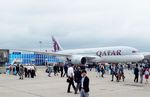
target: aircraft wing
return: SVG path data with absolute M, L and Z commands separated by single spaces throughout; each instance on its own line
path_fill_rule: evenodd
M 55 53 L 55 52 L 42 52 L 42 51 L 34 51 L 34 50 L 20 50 L 20 51 L 25 51 L 25 52 L 34 52 L 35 54 L 43 54 L 43 55 L 56 56 L 56 57 L 70 57 L 70 58 L 75 55 L 71 55 L 71 54 L 62 54 L 62 53 Z M 97 58 L 100 58 L 98 56 L 93 56 L 93 55 L 85 55 L 85 54 L 79 54 L 79 55 L 77 55 L 77 56 L 81 56 L 87 58 L 87 59 L 89 62 L 91 62 L 97 59 Z M 13 50 L 16 50 L 19 51 L 18 49 L 13 49 Z M 76 56 L 76 55 L 75 56 Z
M 71 57 L 73 55 L 65 54 L 58 53 L 48 52 L 42 52 L 34 51 L 34 53 L 39 54 L 41 54 L 53 56 L 58 56 L 67 57 Z
M 56 56 L 69 57 L 73 56 L 72 55 L 66 54 L 57 53 L 53 52 L 43 52 L 39 51 L 27 50 L 19 50 L 21 51 L 29 52 L 33 52 L 37 54 L 41 54 L 45 55 Z M 18 50 L 19 49 L 12 49 L 14 50 Z

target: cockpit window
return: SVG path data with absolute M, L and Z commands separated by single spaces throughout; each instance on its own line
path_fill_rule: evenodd
M 132 53 L 137 53 L 139 51 L 134 51 L 136 50 L 132 51 Z

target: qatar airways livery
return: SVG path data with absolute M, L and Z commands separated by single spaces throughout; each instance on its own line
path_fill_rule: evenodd
M 58 58 L 62 60 L 67 61 L 69 60 L 70 61 L 74 64 L 83 64 L 97 62 L 116 63 L 137 62 L 142 60 L 144 59 L 144 55 L 142 54 L 136 49 L 132 47 L 124 46 L 105 47 L 95 48 L 76 49 L 68 50 L 63 50 L 63 49 L 58 41 L 52 36 L 53 46 L 54 49 L 53 52 L 47 54 L 57 56 Z

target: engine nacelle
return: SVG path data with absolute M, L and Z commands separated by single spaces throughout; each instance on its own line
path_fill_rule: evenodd
M 104 62 L 101 60 L 103 59 L 99 57 L 95 57 L 95 58 L 90 61 L 93 62 Z
M 81 56 L 77 55 L 72 56 L 71 58 L 69 58 L 71 61 L 71 63 L 76 64 L 86 64 L 87 62 L 87 61 L 86 57 Z

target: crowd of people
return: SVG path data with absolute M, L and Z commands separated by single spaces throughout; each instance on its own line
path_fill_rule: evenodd
M 79 89 L 80 93 L 80 97 L 89 97 L 89 78 L 87 77 L 87 73 L 85 69 L 81 69 L 80 66 L 75 66 L 72 64 L 70 64 L 68 69 L 67 76 L 68 77 L 67 80 L 68 84 L 68 88 L 67 93 L 71 93 L 70 88 L 72 86 L 74 90 L 74 93 L 77 94 Z M 74 83 L 74 81 L 76 83 L 76 87 Z
M 125 78 L 124 72 L 124 68 L 123 65 L 116 64 L 112 64 L 111 66 L 110 64 L 110 69 L 111 73 L 110 73 L 112 76 L 112 80 L 110 81 L 114 81 L 114 75 L 116 77 L 116 81 L 119 82 L 122 78 L 123 82 Z
M 66 64 L 62 63 L 57 63 L 59 64 L 48 64 L 47 63 L 46 68 L 47 66 L 46 71 L 47 72 L 49 77 L 51 77 L 53 72 L 54 76 L 66 77 L 67 78 L 66 82 L 68 83 L 67 93 L 71 93 L 71 87 L 72 85 L 75 94 L 78 94 L 78 91 L 80 91 L 80 97 L 89 97 L 89 78 L 87 77 L 86 67 L 81 65 Z M 145 83 L 146 83 L 147 85 L 150 73 L 149 69 L 150 67 L 150 66 L 147 65 L 143 63 L 135 64 L 131 66 L 127 65 L 117 64 L 105 64 L 99 63 L 96 65 L 91 66 L 89 67 L 91 68 L 87 67 L 88 69 L 87 70 L 92 71 L 95 67 L 96 73 L 96 77 L 99 77 L 104 78 L 104 76 L 106 73 L 111 75 L 111 81 L 114 81 L 116 77 L 116 81 L 119 82 L 122 80 L 123 82 L 125 79 L 125 75 L 124 71 L 126 67 L 127 69 L 133 71 L 134 75 L 135 75 L 134 82 L 139 82 L 139 77 L 140 79 L 140 83 L 143 83 L 144 77 L 146 81 Z M 19 79 L 29 78 L 34 78 L 36 75 L 36 69 L 35 65 L 30 64 L 26 65 L 22 65 L 16 64 L 18 65 L 10 65 L 9 68 L 9 72 L 10 74 L 19 75 Z M 131 68 L 128 67 L 133 67 Z
M 119 64 L 110 64 L 106 66 L 105 64 L 99 64 L 96 66 L 96 70 L 97 74 L 96 77 L 104 77 L 105 72 L 110 71 L 110 74 L 112 77 L 111 81 L 114 81 L 114 77 L 115 77 L 117 82 L 122 81 L 120 80 L 124 81 L 125 79 L 124 68 L 125 70 L 125 65 Z M 140 83 L 143 83 L 144 77 L 146 81 L 145 83 L 148 83 L 148 81 L 150 73 L 150 66 L 145 63 L 140 63 L 138 64 L 132 64 L 134 65 L 129 64 L 131 65 L 127 64 L 128 71 L 129 70 L 133 71 L 134 75 L 135 75 L 134 82 L 137 82 L 135 83 L 139 82 L 139 77 L 140 79 Z
M 67 79 L 66 81 L 68 84 L 67 93 L 71 93 L 71 87 L 72 85 L 75 94 L 78 94 L 78 91 L 80 91 L 80 97 L 89 97 L 89 79 L 86 74 L 88 73 L 86 72 L 85 68 L 82 67 L 84 66 L 80 66 L 71 64 L 65 64 L 59 63 L 61 64 L 48 64 L 47 67 L 46 72 L 47 72 L 49 77 L 51 77 L 51 73 L 54 72 L 54 76 L 58 76 L 58 73 L 60 73 L 60 77 L 65 77 L 66 75 Z
M 47 64 L 46 67 L 47 67 L 46 72 L 47 72 L 49 77 L 51 77 L 51 73 L 54 72 L 54 76 L 58 76 L 59 74 L 60 73 L 61 73 L 61 77 L 64 77 L 65 76 L 66 72 L 66 69 L 64 65 L 62 64 L 64 63 L 60 63 L 58 64 Z M 65 74 L 64 73 L 65 70 Z M 68 70 L 68 67 L 67 68 Z
M 22 80 L 25 78 L 23 77 L 28 78 L 34 78 L 36 75 L 36 69 L 35 65 L 29 64 L 24 65 L 20 64 L 13 64 L 15 65 L 11 65 L 7 68 L 7 72 L 10 74 L 18 76 L 17 75 L 20 77 L 18 78 Z
M 99 63 L 96 67 L 96 71 L 97 73 L 96 77 L 100 77 L 100 75 L 103 79 L 105 73 L 107 72 L 110 73 L 110 74 L 112 77 L 111 81 L 114 81 L 114 77 L 116 77 L 116 81 L 119 82 L 122 78 L 123 82 L 125 78 L 124 73 L 124 69 L 123 65 L 119 64 L 106 64 L 108 65 Z
M 150 69 L 149 71 L 150 67 L 148 65 L 144 64 L 140 64 L 140 67 L 137 63 L 136 66 L 134 69 L 134 76 L 135 74 L 134 82 L 138 83 L 139 81 L 139 77 L 140 79 L 140 83 L 143 83 L 144 76 L 146 81 L 145 83 L 148 84 L 149 74 L 150 76 Z

